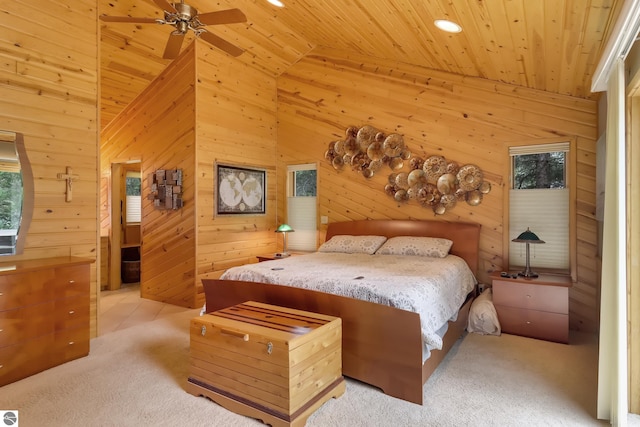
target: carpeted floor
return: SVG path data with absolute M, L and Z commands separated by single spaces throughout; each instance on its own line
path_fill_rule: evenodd
M 367 385 L 347 378 L 347 392 L 338 399 L 330 400 L 309 418 L 307 426 L 413 426 L 570 426 L 609 425 L 595 419 L 597 356 L 596 336 L 574 332 L 570 346 L 508 335 L 498 337 L 469 334 L 459 342 L 424 387 L 425 404 L 420 406 L 392 398 Z M 18 410 L 20 427 L 64 426 L 261 426 L 260 422 L 234 414 L 204 398 L 192 396 L 184 391 L 189 365 L 188 321 L 199 313 L 193 310 L 92 339 L 90 355 L 0 388 L 0 410 Z

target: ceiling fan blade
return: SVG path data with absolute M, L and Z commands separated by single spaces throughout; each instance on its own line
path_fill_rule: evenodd
M 153 0 L 156 5 L 165 11 L 167 11 L 173 13 L 177 13 L 176 9 L 169 1 L 165 0 Z
M 112 16 L 100 15 L 100 19 L 105 22 L 115 22 L 138 23 L 157 23 L 157 18 L 142 18 L 134 17 L 116 16 Z
M 185 35 L 186 34 L 175 31 L 171 33 L 167 42 L 163 56 L 164 59 L 173 59 L 177 57 L 180 51 Z
M 196 15 L 202 24 L 209 25 L 223 24 L 236 23 L 246 22 L 247 18 L 241 10 L 236 8 L 237 9 L 231 9 L 201 14 Z
M 239 48 L 223 39 L 207 31 L 204 31 L 200 33 L 199 37 L 203 39 L 213 45 L 226 52 L 230 55 L 236 57 L 242 54 L 244 51 L 243 49 Z

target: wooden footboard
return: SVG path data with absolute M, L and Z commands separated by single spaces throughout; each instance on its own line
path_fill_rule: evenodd
M 419 314 L 365 301 L 303 289 L 261 283 L 227 280 L 203 279 L 206 301 L 207 313 L 247 301 L 255 301 L 340 317 L 343 325 L 343 374 L 379 388 L 389 395 L 418 404 L 423 403 L 423 383 L 460 335 L 459 327 L 455 327 L 450 331 L 455 335 L 445 351 L 434 351 L 424 367 L 422 361 L 422 340 Z M 437 355 L 433 362 L 428 362 Z
M 447 332 L 443 339 L 443 346 L 441 350 L 437 351 L 432 351 L 431 355 L 425 362 L 423 366 L 422 379 L 423 385 L 435 370 L 459 338 L 463 335 L 467 325 L 470 308 L 474 298 L 475 292 L 469 295 L 459 312 L 456 320 L 449 322 L 449 327 Z

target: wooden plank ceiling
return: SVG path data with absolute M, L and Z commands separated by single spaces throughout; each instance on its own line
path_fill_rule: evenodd
M 276 77 L 318 47 L 412 64 L 466 76 L 478 77 L 583 98 L 594 98 L 589 86 L 607 35 L 610 31 L 623 1 L 618 0 L 283 0 L 285 8 L 274 7 L 265 0 L 217 1 L 187 0 L 200 14 L 231 8 L 240 8 L 247 17 L 247 23 L 210 26 L 206 29 L 246 51 L 237 59 Z M 106 23 L 100 20 L 101 102 L 102 127 L 106 124 L 162 71 L 171 61 L 161 58 L 172 27 L 158 24 Z M 163 18 L 163 12 L 153 0 L 98 0 L 98 15 Z M 434 19 L 451 19 L 463 27 L 462 33 L 450 34 L 434 28 Z M 190 34 L 185 39 L 183 47 L 194 39 Z M 218 55 L 227 56 L 223 51 L 211 47 Z

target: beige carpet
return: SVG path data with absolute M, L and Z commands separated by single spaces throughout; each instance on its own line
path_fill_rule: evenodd
M 392 398 L 367 385 L 348 379 L 346 393 L 340 398 L 329 401 L 310 417 L 307 426 L 574 426 L 607 425 L 594 419 L 595 410 L 597 351 L 595 336 L 577 333 L 572 335 L 572 345 L 565 345 L 507 335 L 496 337 L 471 334 L 459 342 L 424 387 L 425 405 L 419 406 Z M 188 372 L 189 320 L 199 312 L 194 310 L 92 339 L 91 355 L 0 388 L 0 410 L 19 410 L 20 427 L 72 426 L 261 426 L 260 422 L 231 413 L 205 398 L 192 396 L 183 390 Z

